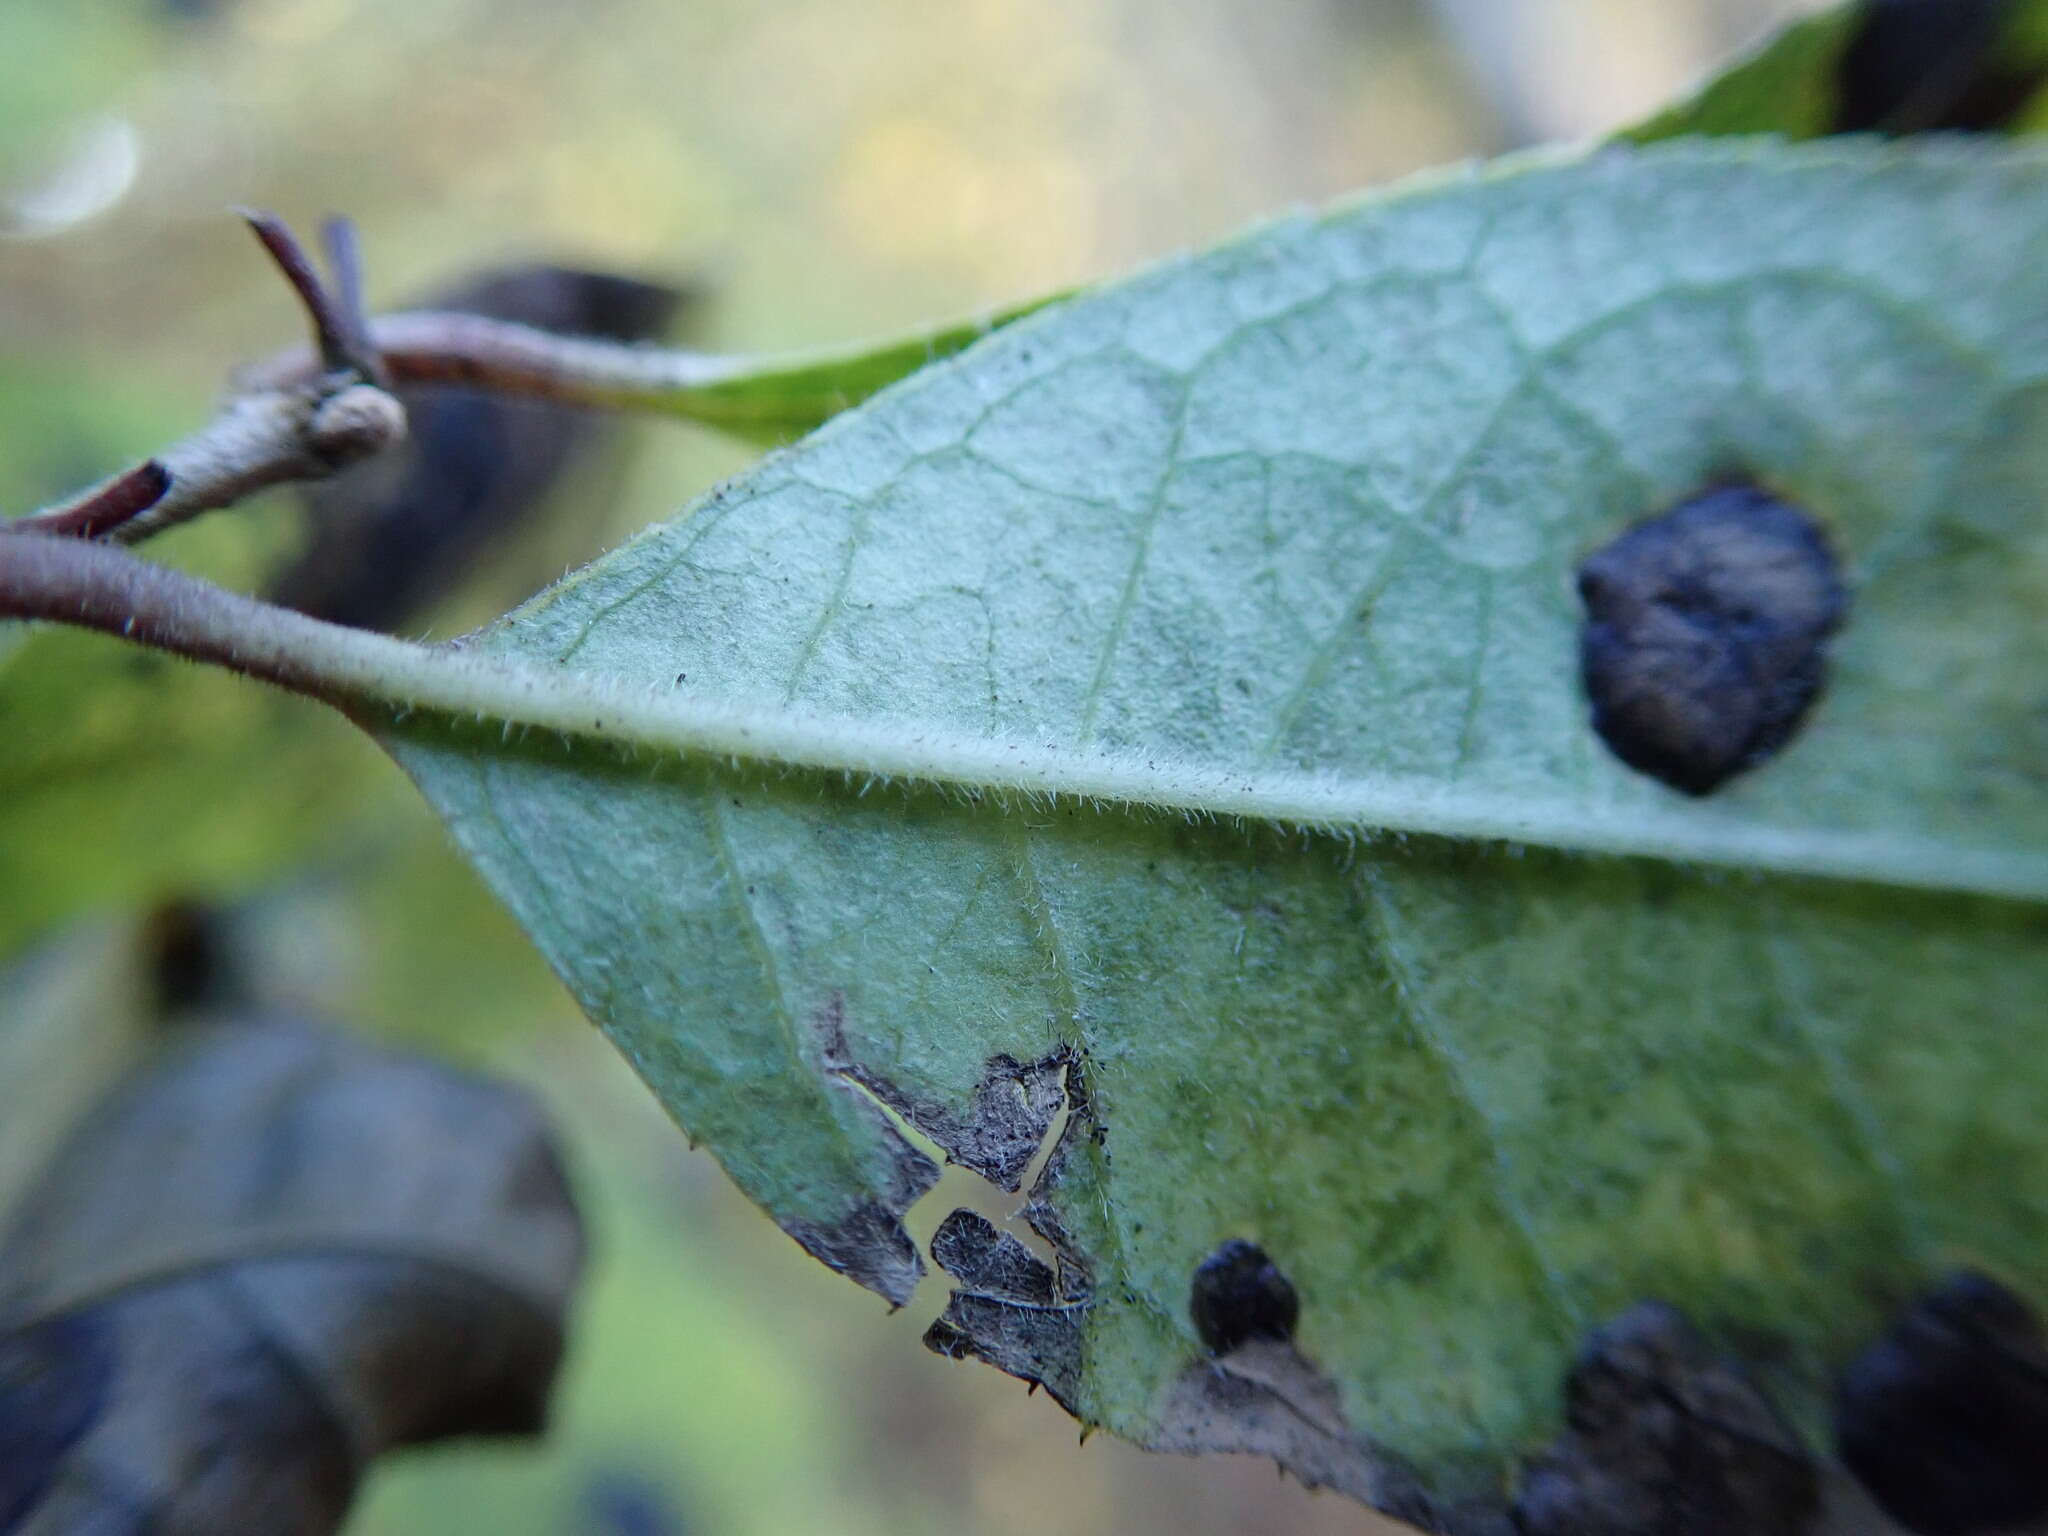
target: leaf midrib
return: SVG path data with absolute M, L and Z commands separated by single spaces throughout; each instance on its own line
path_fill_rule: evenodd
M 1082 750 L 1018 738 L 895 725 L 783 708 L 738 705 L 622 687 L 597 677 L 344 631 L 320 637 L 329 654 L 322 670 L 337 692 L 395 708 L 397 723 L 413 712 L 446 714 L 666 755 L 700 756 L 846 776 L 850 781 L 908 782 L 1029 803 L 1042 799 L 1283 824 L 1341 836 L 1392 832 L 1523 843 L 1569 851 L 1635 856 L 2028 900 L 2048 899 L 2048 854 L 1963 847 L 1935 840 L 1746 822 L 1690 808 L 1612 816 L 1494 792 L 1477 793 L 1412 775 L 1345 779 L 1263 767 L 1236 772 L 1120 752 Z

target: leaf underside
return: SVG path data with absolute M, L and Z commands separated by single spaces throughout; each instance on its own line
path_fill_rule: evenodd
M 1145 1444 L 1204 1444 L 1183 1410 L 1201 1351 L 1185 1307 L 1194 1266 L 1224 1238 L 1256 1238 L 1301 1292 L 1300 1352 L 1333 1382 L 1342 1428 L 1446 1497 L 1495 1495 L 1558 1425 L 1557 1384 L 1583 1331 L 1646 1296 L 1668 1299 L 1757 1364 L 1778 1406 L 1818 1441 L 1833 1371 L 1935 1272 L 1968 1261 L 2048 1300 L 2040 1094 L 2048 1049 L 2048 700 L 2037 627 L 2048 595 L 2048 157 L 2005 148 L 1725 143 L 1619 150 L 1453 178 L 1283 223 L 1024 320 L 897 387 L 547 592 L 471 643 L 606 699 L 618 688 L 744 710 L 807 743 L 806 767 L 650 746 L 610 721 L 575 737 L 418 713 L 372 722 L 572 988 L 695 1139 L 812 1252 L 899 1300 L 921 1267 L 896 1218 L 934 1177 L 873 1101 L 881 1098 L 1000 1183 L 1021 1175 L 1063 1072 L 1074 1114 L 1030 1206 L 1064 1262 L 1046 1297 L 955 1301 L 970 1346 L 1046 1381 L 1082 1417 Z M 1781 757 L 1697 803 L 1623 768 L 1588 730 L 1577 674 L 1576 564 L 1630 523 L 1728 475 L 1748 476 L 1810 510 L 1842 555 L 1853 596 L 1820 707 Z M 1011 757 L 1039 794 L 938 766 Z M 1296 794 L 1322 828 L 1240 812 Z M 885 780 L 863 746 L 881 732 L 901 741 Z

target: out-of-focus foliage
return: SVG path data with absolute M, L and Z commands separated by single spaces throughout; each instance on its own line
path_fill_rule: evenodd
M 112 921 L 80 926 L 64 938 L 0 966 L 0 1082 L 10 1085 L 6 1115 L 0 1117 L 0 1224 L 76 1116 L 144 1047 L 151 1026 L 150 978 L 130 925 Z
M 66 155 L 80 152 L 94 123 L 93 109 L 121 90 L 122 83 L 146 73 L 165 36 L 138 5 L 89 2 L 76 5 L 11 4 L 0 21 L 5 46 L 0 48 L 0 164 L 13 172 L 26 167 L 37 182 L 60 174 Z M 0 234 L 10 221 L 0 214 Z
M 366 810 L 388 794 L 374 751 L 296 701 L 158 657 L 80 642 L 82 636 L 38 634 L 0 662 L 0 948 L 16 946 L 70 915 L 165 892 L 210 896 L 242 890 L 293 861 L 349 840 Z
M 241 1019 L 188 1027 L 84 1119 L 16 1208 L 0 1242 L 0 1516 L 11 1533 L 58 1536 L 137 1518 L 170 1536 L 242 1529 L 321 1536 L 339 1526 L 367 1464 L 390 1449 L 458 1436 L 537 1433 L 563 1349 L 565 1312 L 582 1263 L 583 1233 L 550 1139 L 531 1101 L 497 1084 L 299 1024 Z

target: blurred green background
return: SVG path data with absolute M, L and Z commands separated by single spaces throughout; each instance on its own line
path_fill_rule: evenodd
M 697 285 L 692 343 L 748 351 L 856 339 L 1120 272 L 1276 211 L 1523 141 L 1595 135 L 1645 113 L 1798 0 L 1179 0 L 782 0 L 0 0 L 0 509 L 20 512 L 141 456 L 202 421 L 229 367 L 297 337 L 292 301 L 225 209 L 246 202 L 306 224 L 333 209 L 358 221 L 379 306 L 510 259 L 560 259 Z M 0 961 L 14 1000 L 0 1017 L 0 1200 L 17 1188 L 50 1135 L 120 1060 L 133 1029 L 117 994 L 139 904 L 170 893 L 221 902 L 262 997 L 516 1077 L 542 1093 L 562 1126 L 596 1246 L 553 1430 L 545 1443 L 435 1449 L 380 1466 L 350 1528 L 364 1536 L 410 1533 L 1321 1532 L 1386 1530 L 1353 1506 L 1277 1480 L 1266 1462 L 1154 1458 L 1077 1429 L 1056 1406 L 989 1370 L 927 1355 L 917 1338 L 944 1298 L 935 1279 L 901 1315 L 809 1261 L 692 1151 L 485 897 L 394 769 L 339 721 L 311 707 L 81 636 L 0 631 Z M 750 451 L 686 425 L 631 423 L 613 460 L 572 476 L 538 531 L 493 554 L 435 615 L 433 633 L 465 628 L 743 465 Z M 297 503 L 281 495 L 163 540 L 163 556 L 248 588 L 302 537 Z M 993 1193 L 957 1171 L 913 1215 L 921 1240 L 949 1208 Z

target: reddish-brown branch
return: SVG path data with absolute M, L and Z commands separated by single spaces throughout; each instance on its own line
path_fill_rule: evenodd
M 323 363 L 328 372 L 351 373 L 374 383 L 379 375 L 375 353 L 368 343 L 360 260 L 352 224 L 341 218 L 328 219 L 322 228 L 333 278 L 332 285 L 322 280 L 307 252 L 283 221 L 261 210 L 243 209 L 240 214 L 296 293 L 307 312 Z
M 50 508 L 11 526 L 57 536 L 84 539 L 99 538 L 159 504 L 172 486 L 171 474 L 159 460 L 153 458 L 86 492 L 73 501 Z
M 323 239 L 327 253 L 333 300 L 331 323 L 335 328 L 335 353 L 368 382 L 384 385 L 387 381 L 382 361 L 370 337 L 365 298 L 362 260 L 354 224 L 345 218 L 331 217 L 323 223 Z

